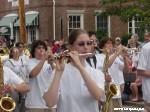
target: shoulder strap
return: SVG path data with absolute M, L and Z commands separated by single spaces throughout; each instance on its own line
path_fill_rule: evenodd
M 21 63 L 23 66 L 23 60 L 21 58 Z
M 10 59 L 8 61 L 14 66 L 15 66 Z

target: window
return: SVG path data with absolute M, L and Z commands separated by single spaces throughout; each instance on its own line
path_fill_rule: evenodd
M 101 30 L 108 34 L 109 31 L 107 30 L 109 30 L 108 25 L 109 25 L 108 22 L 108 17 L 106 16 L 97 15 L 96 18 L 96 30 L 100 29 Z
M 8 2 L 12 2 L 12 6 L 18 6 L 18 2 L 20 2 L 18 0 L 14 0 L 12 1 L 12 0 Z M 24 4 L 26 5 L 29 4 L 29 0 L 24 0 Z
M 31 28 L 30 31 L 31 42 L 34 42 L 32 41 L 36 40 L 36 29 L 35 28 Z
M 69 18 L 68 23 L 68 29 L 69 27 L 68 32 L 69 33 L 74 29 L 78 29 L 83 28 L 83 24 L 82 26 L 83 22 L 83 18 L 82 15 L 69 15 L 68 20 Z
M 130 18 L 128 24 L 128 33 L 132 34 L 136 34 L 134 33 L 139 34 L 141 31 L 141 27 L 140 29 L 139 23 L 143 20 L 139 17 L 132 17 L 134 18 Z
M 84 21 L 83 23 L 83 18 L 84 10 L 67 10 L 68 16 L 67 15 L 68 19 L 68 34 L 74 29 L 83 29 L 84 27 L 83 28 L 84 24 L 83 26 Z

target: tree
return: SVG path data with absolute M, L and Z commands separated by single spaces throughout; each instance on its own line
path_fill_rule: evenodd
M 149 27 L 150 23 L 150 0 L 101 0 L 100 3 L 101 7 L 105 10 L 101 13 L 101 15 L 110 16 L 115 15 L 120 17 L 121 21 L 126 22 L 131 18 L 137 16 L 141 18 L 142 20 L 143 21 L 139 23 L 141 24 L 138 24 L 140 27 L 148 29 L 147 28 Z

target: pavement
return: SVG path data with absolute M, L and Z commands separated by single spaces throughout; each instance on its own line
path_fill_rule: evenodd
M 133 106 L 141 108 L 144 108 L 144 101 L 133 102 L 131 101 L 125 101 L 124 100 L 123 105 Z

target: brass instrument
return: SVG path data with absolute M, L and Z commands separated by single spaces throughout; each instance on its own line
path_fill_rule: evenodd
M 27 49 L 26 48 L 23 52 L 23 54 L 24 54 L 29 57 L 30 55 L 30 51 Z
M 117 86 L 115 84 L 111 83 L 105 83 L 105 87 L 106 101 L 105 101 L 103 109 L 104 109 L 104 112 L 108 112 L 109 110 L 109 103 L 112 97 L 115 96 L 119 95 L 119 91 Z M 98 49 L 105 52 L 106 54 L 106 55 L 103 66 L 103 70 L 102 70 L 105 76 L 105 78 L 109 76 L 110 74 L 108 72 L 109 56 L 110 56 L 109 51 L 106 47 L 106 49 Z
M 4 111 L 5 112 L 9 112 L 15 109 L 16 105 L 14 100 L 11 98 L 6 96 L 0 95 L 0 110 L 3 112 Z M 2 59 L 3 59 L 8 55 L 8 51 L 7 47 L 0 47 L 0 87 L 2 88 L 4 85 L 4 79 L 3 70 Z

